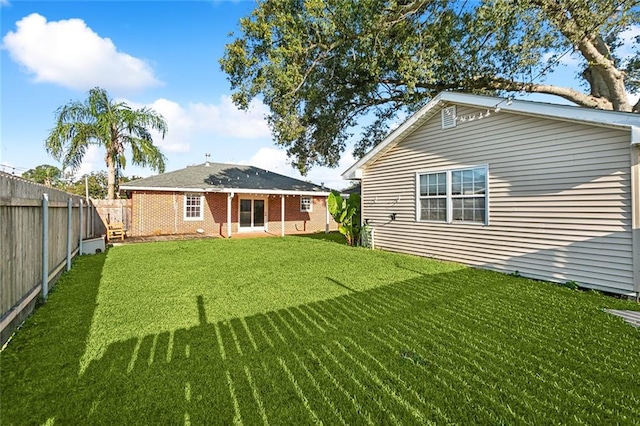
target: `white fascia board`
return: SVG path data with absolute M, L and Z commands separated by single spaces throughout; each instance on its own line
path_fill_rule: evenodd
M 442 101 L 479 108 L 491 109 L 498 107 L 503 111 L 560 119 L 564 120 L 628 128 L 635 126 L 640 126 L 640 114 L 612 111 L 608 111 L 570 105 L 555 104 L 531 101 L 513 100 L 509 103 L 508 99 L 479 95 L 473 95 L 462 93 L 444 92 L 439 95 Z
M 158 191 L 164 192 L 168 191 L 173 192 L 191 192 L 214 193 L 258 194 L 261 195 L 293 195 L 316 196 L 327 196 L 331 193 L 328 191 L 306 191 L 284 190 L 245 189 L 237 188 L 191 188 L 169 187 L 153 187 L 121 186 L 120 189 L 125 190 L 135 190 Z
M 318 191 L 307 191 L 285 190 L 281 190 L 273 189 L 275 190 L 252 189 L 226 188 L 225 188 L 220 191 L 224 193 L 246 194 L 269 195 L 292 195 L 315 196 L 321 196 L 326 197 L 331 193 L 327 191 L 322 192 Z
M 420 126 L 425 119 L 429 118 L 428 112 L 435 108 L 442 100 L 443 92 L 435 97 L 426 105 L 410 117 L 403 123 L 389 134 L 387 137 L 341 175 L 345 179 L 358 179 L 356 169 L 363 169 L 363 166 L 376 159 L 393 146 L 409 135 Z
M 192 188 L 170 187 L 155 187 L 133 186 L 123 186 L 121 185 L 118 189 L 127 191 L 134 190 L 156 191 L 160 191 L 164 192 L 166 191 L 175 192 L 223 192 L 223 190 L 219 188 Z

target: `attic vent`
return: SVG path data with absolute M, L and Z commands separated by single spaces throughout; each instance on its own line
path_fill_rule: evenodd
M 450 106 L 442 109 L 441 114 L 441 119 L 442 129 L 444 129 L 456 127 L 456 106 Z

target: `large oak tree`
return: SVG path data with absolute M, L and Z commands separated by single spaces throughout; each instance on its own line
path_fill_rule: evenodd
M 441 90 L 503 95 L 513 92 L 545 93 L 559 96 L 584 107 L 633 112 L 639 112 L 640 105 L 629 104 L 628 94 L 638 91 L 640 56 L 622 58 L 618 54 L 622 45 L 621 34 L 640 22 L 638 11 L 639 0 L 488 0 L 464 1 L 428 0 L 402 1 L 380 0 L 263 0 L 240 24 L 240 34 L 227 45 L 220 65 L 227 74 L 233 90 L 233 99 L 239 107 L 247 108 L 253 98 L 259 97 L 270 109 L 268 120 L 277 143 L 286 147 L 294 165 L 304 174 L 313 164 L 336 166 L 357 119 L 373 114 L 375 118 L 364 130 L 354 153 L 359 156 L 382 139 L 399 111 L 413 113 Z M 545 83 L 545 75 L 562 65 L 560 59 L 568 55 L 579 56 L 582 66 L 575 80 L 581 84 L 563 87 Z

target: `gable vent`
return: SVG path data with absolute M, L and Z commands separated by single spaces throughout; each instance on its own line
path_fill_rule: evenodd
M 441 119 L 442 129 L 444 129 L 456 127 L 456 106 L 451 106 L 445 108 L 441 110 Z

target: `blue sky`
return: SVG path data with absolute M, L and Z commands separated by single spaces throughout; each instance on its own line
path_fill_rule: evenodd
M 230 87 L 218 64 L 230 32 L 237 31 L 239 19 L 249 14 L 255 5 L 253 1 L 42 1 L 0 0 L 0 36 L 2 43 L 0 54 L 0 111 L 2 122 L 0 145 L 0 170 L 21 172 L 41 164 L 60 165 L 44 150 L 44 141 L 54 122 L 54 110 L 71 100 L 83 100 L 91 87 L 105 87 L 112 96 L 136 107 L 151 106 L 167 119 L 169 126 L 168 138 L 156 141 L 168 158 L 167 171 L 203 162 L 208 152 L 212 161 L 250 164 L 295 177 L 302 178 L 287 162 L 286 154 L 274 145 L 265 121 L 266 107 L 257 101 L 248 113 L 237 111 L 230 99 Z M 336 188 L 347 186 L 339 174 L 354 162 L 349 148 L 337 169 L 315 168 L 304 178 Z M 568 56 L 564 65 L 547 81 L 577 87 L 574 78 L 576 61 Z M 88 152 L 80 173 L 105 169 L 102 153 L 96 149 Z M 129 165 L 123 172 L 127 175 L 151 176 L 153 171 Z

